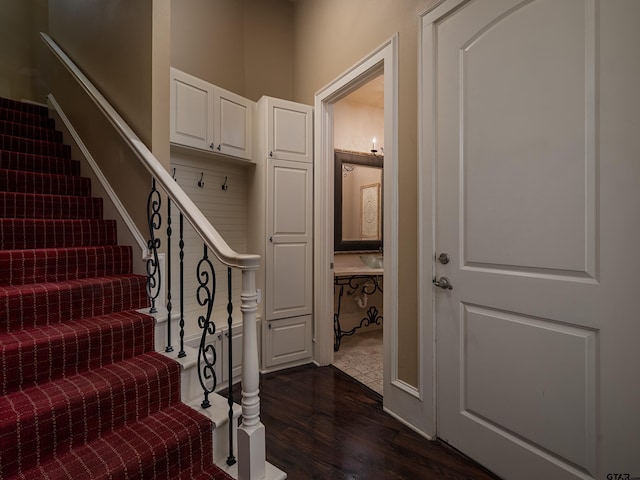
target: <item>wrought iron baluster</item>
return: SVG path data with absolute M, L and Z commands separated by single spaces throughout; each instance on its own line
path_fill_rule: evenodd
M 233 422 L 233 396 L 232 391 L 233 369 L 233 336 L 232 325 L 233 319 L 232 314 L 233 310 L 232 297 L 232 270 L 229 266 L 227 269 L 228 273 L 228 299 L 227 308 L 228 318 L 227 320 L 228 326 L 228 394 L 227 398 L 228 404 L 228 413 L 229 427 L 228 431 L 229 437 L 229 454 L 226 461 L 227 465 L 234 465 L 236 461 L 233 448 L 233 430 L 232 426 Z
M 152 181 L 152 189 L 148 197 L 147 206 L 147 214 L 150 237 L 148 244 L 148 248 L 152 256 L 146 261 L 147 279 L 146 286 L 147 294 L 151 302 L 150 313 L 157 313 L 156 300 L 160 292 L 161 281 L 158 254 L 158 250 L 160 246 L 160 239 L 155 237 L 155 230 L 159 229 L 161 225 L 161 216 L 160 212 L 161 202 L 161 197 L 159 192 L 156 188 L 156 181 L 154 177 Z
M 201 404 L 202 408 L 207 408 L 211 405 L 208 398 L 210 394 L 214 392 L 217 384 L 217 378 L 215 370 L 216 356 L 216 351 L 213 343 L 207 344 L 207 335 L 215 335 L 215 324 L 211 320 L 211 316 L 215 295 L 216 282 L 215 273 L 212 262 L 208 259 L 208 253 L 206 244 L 205 243 L 203 258 L 198 262 L 196 275 L 199 283 L 196 294 L 197 301 L 200 306 L 206 306 L 206 310 L 205 315 L 198 316 L 198 324 L 202 331 L 198 356 L 198 371 L 200 383 L 203 389 L 204 394 L 204 398 Z
M 167 208 L 167 277 L 166 281 L 167 285 L 167 344 L 165 350 L 167 352 L 173 352 L 171 328 L 172 297 L 171 288 L 171 281 L 172 277 L 171 270 L 171 239 L 172 231 L 171 224 L 172 220 L 171 215 L 171 199 L 168 197 Z
M 180 250 L 179 254 L 180 262 L 180 319 L 179 323 L 180 329 L 179 333 L 180 339 L 180 350 L 178 354 L 178 358 L 183 358 L 187 355 L 184 349 L 184 327 L 185 323 L 184 318 L 184 221 L 184 217 L 181 211 L 180 213 L 179 222 L 179 246 Z

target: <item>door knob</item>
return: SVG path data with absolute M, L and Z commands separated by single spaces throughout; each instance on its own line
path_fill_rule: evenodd
M 440 279 L 439 280 L 433 279 L 433 284 L 438 287 L 447 290 L 453 290 L 453 286 L 452 285 L 447 277 L 440 277 Z

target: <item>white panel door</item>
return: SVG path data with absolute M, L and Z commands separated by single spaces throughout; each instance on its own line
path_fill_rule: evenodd
M 265 267 L 267 273 L 266 290 L 266 320 L 303 315 L 311 313 L 312 286 L 312 239 L 311 235 L 312 215 L 312 164 L 270 159 L 267 176 L 267 232 L 268 240 Z
M 426 115 L 432 128 L 425 132 L 434 148 L 435 194 L 435 254 L 449 253 L 449 263 L 435 262 L 435 279 L 447 278 L 454 289 L 436 288 L 437 362 L 437 435 L 505 478 L 519 480 L 612 478 L 607 474 L 626 472 L 627 478 L 640 475 L 640 372 L 638 298 L 640 291 L 640 220 L 639 62 L 640 30 L 640 2 L 580 0 L 487 0 L 466 2 L 450 0 L 424 16 Z

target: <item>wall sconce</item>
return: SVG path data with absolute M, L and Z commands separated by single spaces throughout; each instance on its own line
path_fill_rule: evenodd
M 372 146 L 371 153 L 375 156 L 377 157 L 378 155 L 377 154 L 378 150 L 376 148 L 376 137 L 373 137 L 372 140 Z M 383 155 L 384 153 L 383 149 L 381 146 L 380 149 Z

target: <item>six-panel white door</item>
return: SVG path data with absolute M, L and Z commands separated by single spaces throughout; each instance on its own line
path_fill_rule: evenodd
M 636 79 L 640 78 L 640 2 L 625 0 L 489 0 L 473 1 L 449 0 L 426 15 L 422 24 L 426 66 L 424 82 L 430 130 L 425 132 L 433 149 L 435 176 L 435 254 L 449 253 L 450 263 L 434 263 L 435 278 L 447 277 L 454 290 L 435 287 L 437 338 L 437 435 L 506 479 L 600 479 L 617 472 L 640 477 L 640 370 L 638 306 L 640 262 L 638 252 L 640 233 L 640 103 Z

